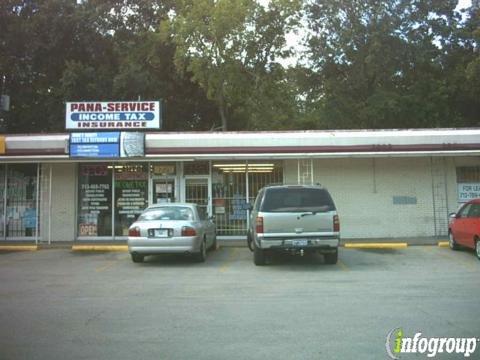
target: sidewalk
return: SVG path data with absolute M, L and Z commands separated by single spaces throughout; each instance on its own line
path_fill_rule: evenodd
M 412 238 L 414 237 L 406 238 L 351 238 L 341 239 L 340 243 L 342 247 L 349 244 L 405 244 L 408 246 L 417 246 L 434 245 L 436 246 L 440 243 L 448 242 L 448 236 L 443 236 L 441 237 L 428 237 Z M 218 241 L 221 246 L 238 247 L 242 247 L 246 246 L 246 239 L 242 238 L 235 238 L 237 239 L 220 240 Z
M 448 237 L 446 234 L 445 236 L 435 237 L 419 237 L 397 238 L 365 238 L 345 239 L 341 239 L 341 244 L 352 243 L 406 243 L 410 246 L 423 245 L 436 245 L 440 242 L 448 241 Z
M 119 241 L 74 241 L 52 242 L 51 244 L 40 242 L 36 245 L 34 241 L 0 241 L 0 251 L 32 251 L 48 249 L 69 249 L 73 251 L 129 251 L 125 240 Z M 340 246 L 348 248 L 369 248 L 373 249 L 398 248 L 404 248 L 410 246 L 448 246 L 448 239 L 446 235 L 445 237 L 397 238 L 368 238 L 346 239 L 341 239 Z M 247 243 L 245 238 L 239 237 L 238 238 L 222 239 L 218 239 L 218 243 L 220 247 L 246 247 Z

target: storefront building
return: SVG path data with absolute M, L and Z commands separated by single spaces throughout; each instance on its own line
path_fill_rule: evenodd
M 95 156 L 73 153 L 70 134 L 32 135 L 5 135 L 0 141 L 0 241 L 31 241 L 47 243 L 62 241 L 125 241 L 129 226 L 148 204 L 177 201 L 196 202 L 215 218 L 219 239 L 244 238 L 248 223 L 248 214 L 244 204 L 252 201 L 261 187 L 271 184 L 321 184 L 329 189 L 338 208 L 343 238 L 373 238 L 444 237 L 448 230 L 448 214 L 455 211 L 461 203 L 480 196 L 480 129 L 431 129 L 424 130 L 328 131 L 280 132 L 174 133 L 144 132 L 144 153 L 128 157 Z

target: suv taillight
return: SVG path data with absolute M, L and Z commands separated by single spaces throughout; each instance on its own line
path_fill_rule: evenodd
M 192 236 L 196 236 L 196 230 L 192 227 L 186 226 L 184 226 L 182 227 L 181 236 L 186 236 L 190 237 Z
M 340 223 L 338 215 L 334 215 L 333 220 L 333 231 L 335 232 L 339 232 L 340 230 Z
M 263 218 L 264 217 L 256 217 L 256 233 L 264 233 Z
M 140 228 L 138 227 L 132 227 L 134 228 L 130 228 L 128 232 L 128 236 L 131 237 L 140 237 Z

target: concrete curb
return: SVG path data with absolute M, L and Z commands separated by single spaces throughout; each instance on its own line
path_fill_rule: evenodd
M 38 250 L 38 246 L 36 245 L 0 245 L 0 251 L 36 251 Z
M 126 245 L 73 245 L 71 249 L 73 251 L 87 251 L 85 252 L 92 251 L 105 251 L 128 252 L 128 246 Z
M 402 249 L 411 246 L 429 246 L 448 247 L 449 245 L 448 241 L 439 241 L 435 244 L 414 245 L 403 242 L 373 243 L 352 243 L 350 242 L 340 245 L 340 247 L 355 249 Z M 76 244 L 74 245 L 63 246 L 60 248 L 70 249 L 75 252 L 93 252 L 97 251 L 102 252 L 128 252 L 128 245 L 91 244 Z M 51 247 L 46 245 L 17 245 L 13 244 L 11 245 L 0 245 L 0 252 L 15 251 L 32 251 L 54 249 L 59 248 L 54 246 Z M 239 246 L 229 246 L 224 244 L 220 247 L 246 247 L 245 245 Z
M 345 243 L 344 246 L 346 248 L 370 249 L 390 249 L 405 248 L 409 247 L 407 243 Z

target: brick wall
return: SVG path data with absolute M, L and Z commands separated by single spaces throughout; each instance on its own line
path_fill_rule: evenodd
M 314 159 L 314 181 L 319 183 L 328 188 L 334 199 L 340 216 L 342 233 L 343 238 L 419 237 L 426 237 L 439 236 L 436 232 L 432 183 L 432 166 L 430 158 L 379 158 L 375 159 Z M 286 175 L 285 179 L 286 183 L 296 183 L 297 173 L 297 160 L 287 160 L 285 164 Z M 452 162 L 445 169 L 447 179 L 452 180 L 451 173 L 455 171 Z M 447 217 L 447 209 L 443 211 Z M 453 196 L 450 190 L 449 197 Z M 448 189 L 453 185 L 449 184 Z

